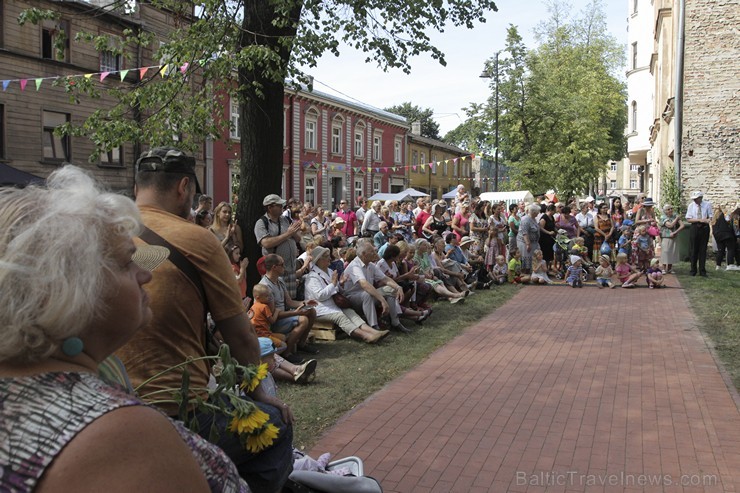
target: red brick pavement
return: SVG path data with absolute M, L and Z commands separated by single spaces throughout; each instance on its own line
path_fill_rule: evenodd
M 563 286 L 524 287 L 513 299 L 435 353 L 421 365 L 388 385 L 346 416 L 314 446 L 312 456 L 331 450 L 335 457 L 356 455 L 364 459 L 365 473 L 378 479 L 386 492 L 664 491 L 669 492 L 740 492 L 740 411 L 699 331 L 684 294 L 673 276 L 669 276 L 669 289 L 602 289 L 590 285 L 578 290 Z

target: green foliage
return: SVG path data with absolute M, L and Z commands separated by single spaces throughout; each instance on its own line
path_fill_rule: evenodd
M 682 217 L 685 215 L 686 210 L 686 206 L 682 197 L 682 190 L 679 188 L 675 169 L 672 165 L 663 167 L 661 174 L 661 199 L 664 204 L 669 204 L 673 205 L 675 213 Z
M 421 135 L 424 137 L 440 140 L 439 129 L 439 124 L 433 120 L 433 109 L 429 108 L 424 109 L 409 102 L 404 103 L 385 108 L 386 111 L 405 117 L 409 125 L 418 120 L 421 124 Z
M 470 116 L 461 129 L 488 127 L 490 134 L 496 123 L 495 98 L 498 88 L 499 108 L 499 149 L 501 160 L 509 169 L 511 188 L 541 191 L 553 188 L 564 197 L 583 192 L 604 172 L 607 161 L 622 159 L 625 147 L 624 129 L 627 119 L 625 86 L 615 75 L 623 63 L 622 47 L 607 33 L 600 1 L 595 0 L 577 18 L 569 21 L 569 6 L 556 1 L 549 4 L 551 17 L 538 28 L 539 47 L 527 50 L 515 26 L 508 27 L 506 47 L 499 57 L 497 68 L 494 57 L 486 62 L 487 71 L 494 76 L 491 85 L 492 94 L 486 103 Z M 496 68 L 499 79 L 497 88 L 495 78 Z
M 465 110 L 467 118 L 464 122 L 446 134 L 443 139 L 447 143 L 455 145 L 461 148 L 479 155 L 492 155 L 495 149 L 495 141 L 492 128 L 488 120 L 487 114 L 488 108 L 482 104 L 471 103 Z

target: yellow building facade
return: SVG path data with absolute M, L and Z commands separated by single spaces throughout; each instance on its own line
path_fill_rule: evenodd
M 424 137 L 413 133 L 409 133 L 407 146 L 408 180 L 410 187 L 430 194 L 433 199 L 438 199 L 444 194 L 462 184 L 469 190 L 473 185 L 472 174 L 472 155 L 467 151 L 441 141 Z

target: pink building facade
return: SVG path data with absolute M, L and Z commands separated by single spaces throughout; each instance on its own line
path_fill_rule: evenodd
M 406 150 L 409 127 L 404 117 L 316 91 L 310 92 L 300 89 L 286 88 L 284 100 L 284 112 L 282 196 L 287 199 L 293 197 L 334 210 L 341 199 L 350 200 L 355 205 L 359 196 L 367 197 L 380 192 L 399 192 L 407 188 Z M 206 144 L 206 182 L 212 185 L 206 188 L 213 195 L 215 202 L 228 201 L 231 193 L 238 186 L 239 164 L 239 144 L 237 131 L 231 131 L 229 138 Z M 224 116 L 238 129 L 238 107 L 235 100 L 224 108 Z

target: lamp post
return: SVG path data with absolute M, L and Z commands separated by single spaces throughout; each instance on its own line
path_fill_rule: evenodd
M 494 59 L 494 68 L 495 90 L 495 139 L 494 162 L 494 191 L 498 193 L 499 181 L 499 158 L 498 160 L 499 152 L 499 70 L 498 72 L 499 55 L 501 51 L 496 51 Z M 481 78 L 491 78 L 491 74 L 485 70 L 480 75 Z

